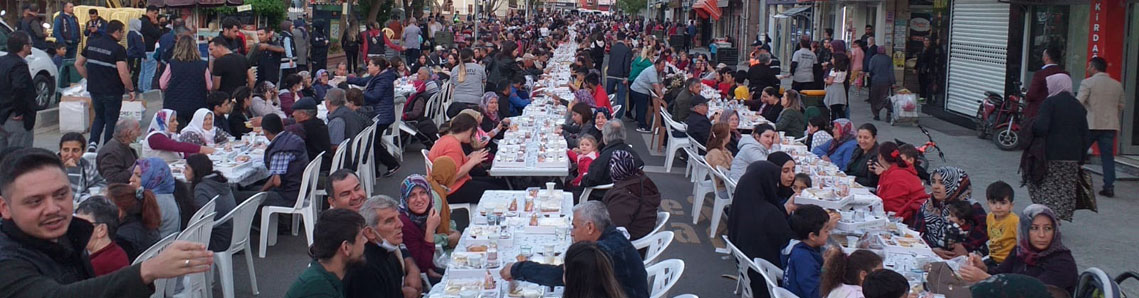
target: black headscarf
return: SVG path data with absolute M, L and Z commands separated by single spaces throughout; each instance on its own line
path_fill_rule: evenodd
M 733 200 L 733 205 L 728 220 L 728 238 L 738 248 L 750 258 L 761 258 L 773 264 L 780 264 L 780 251 L 792 237 L 792 232 L 787 220 L 787 216 L 776 193 L 781 168 L 768 161 L 758 161 L 749 165 L 744 175 L 739 179 Z M 753 292 L 757 297 L 766 297 L 766 282 L 758 274 L 750 272 Z
M 781 168 L 789 161 L 793 161 L 793 158 L 788 154 L 781 151 L 770 153 L 767 157 L 767 160 L 779 168 L 781 173 Z M 782 209 L 782 203 L 789 199 L 794 193 L 794 191 L 790 185 L 784 185 L 781 183 L 780 176 L 777 176 L 777 186 L 776 195 L 780 198 L 779 205 Z

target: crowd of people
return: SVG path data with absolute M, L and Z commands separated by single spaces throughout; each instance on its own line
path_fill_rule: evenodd
M 795 204 L 793 197 L 811 185 L 811 177 L 796 173 L 797 161 L 776 146 L 783 135 L 801 140 L 814 153 L 881 197 L 885 208 L 921 234 L 921 238 L 942 258 L 967 257 L 959 275 L 978 291 L 1011 273 L 1028 276 L 1037 284 L 1071 293 L 1076 283 L 1076 262 L 1060 238 L 1059 225 L 1080 206 L 1074 178 L 1092 140 L 1109 145 L 1119 121 L 1084 108 L 1105 109 L 1104 95 L 1083 88 L 1110 88 L 1111 78 L 1086 79 L 1077 97 L 1066 74 L 1047 66 L 1030 93 L 1029 142 L 1022 165 L 1033 204 L 1016 213 L 1012 185 L 996 180 L 985 189 L 986 208 L 972 197 L 972 181 L 964 169 L 948 166 L 929 169 L 914 146 L 880 141 L 875 124 L 851 122 L 848 90 L 868 86 L 875 121 L 895 82 L 890 59 L 869 35 L 849 43 L 826 36 L 820 43 L 802 39 L 785 75 L 766 40 L 755 42 L 746 68 L 713 63 L 708 55 L 691 53 L 694 25 L 689 24 L 683 44 L 674 45 L 651 33 L 664 29 L 677 36 L 684 26 L 623 16 L 577 15 L 547 12 L 463 21 L 434 15 L 368 24 L 365 32 L 346 31 L 340 40 L 347 60 L 327 70 L 328 39 L 321 28 L 299 19 L 257 29 L 256 43 L 246 42 L 236 18 L 221 19 L 222 34 L 208 42 L 209 59 L 200 56 L 193 29 L 176 19 L 164 33 L 155 6 L 128 24 L 93 17 L 84 31 L 87 46 L 77 50 L 78 28 L 68 2 L 57 22 L 60 56 L 78 55 L 74 66 L 86 78 L 96 115 L 90 136 L 71 132 L 60 138 L 58 154 L 30 147 L 32 137 L 6 133 L 8 151 L 0 162 L 0 268 L 0 292 L 15 297 L 78 296 L 146 297 L 154 280 L 207 271 L 213 260 L 210 252 L 229 248 L 233 222 L 215 226 L 210 243 L 176 242 L 153 259 L 130 265 L 158 240 L 181 232 L 196 211 L 214 199 L 219 219 L 253 194 L 266 193 L 263 205 L 294 206 L 306 166 L 323 153 L 322 179 L 329 209 L 320 214 L 309 251 L 314 259 L 288 291 L 286 297 L 418 297 L 427 291 L 420 274 L 437 283 L 444 273 L 433 260 L 438 250 L 454 250 L 460 232 L 448 204 L 477 203 L 484 192 L 536 181 L 491 176 L 488 169 L 511 121 L 537 96 L 551 97 L 569 112 L 559 130 L 570 145 L 571 174 L 561 181 L 569 191 L 613 183 L 612 190 L 598 190 L 574 208 L 572 240 L 563 267 L 524 262 L 506 264 L 499 273 L 503 279 L 566 287 L 565 297 L 649 297 L 645 266 L 630 241 L 643 238 L 655 227 L 662 194 L 643 170 L 644 162 L 626 139 L 626 128 L 648 134 L 659 104 L 688 129 L 665 132 L 697 141 L 708 164 L 724 171 L 736 184 L 726 236 L 749 257 L 763 259 L 785 270 L 778 284 L 801 297 L 904 297 L 910 288 L 899 274 L 882 268 L 882 257 L 870 251 L 824 251 L 836 220 L 819 206 Z M 355 162 L 328 173 L 336 147 L 375 124 L 375 139 L 398 119 L 414 122 L 431 167 L 428 172 L 403 178 L 397 197 L 367 196 Z M 43 36 L 18 31 L 7 40 L 10 54 L 0 59 L 0 73 L 15 74 L 0 84 L 3 120 L 5 131 L 30 131 L 34 120 L 29 81 L 20 81 L 21 60 Z M 209 153 L 256 130 L 269 139 L 263 159 L 270 177 L 251 187 L 238 188 L 212 166 Z M 555 50 L 571 46 L 571 99 L 534 91 L 533 82 L 548 75 Z M 151 87 L 163 90 L 163 107 L 143 126 L 135 119 L 118 119 L 121 102 Z M 706 88 L 771 122 L 740 128 L 741 110 L 710 111 Z M 446 90 L 454 102 L 443 111 L 449 120 L 436 126 L 425 110 L 427 99 Z M 401 169 L 399 160 L 377 140 L 375 171 L 388 178 Z M 408 77 L 415 89 L 397 111 L 395 83 Z M 823 102 L 807 105 L 800 90 L 827 90 Z M 750 285 L 757 296 L 767 296 L 767 284 L 756 275 Z M 177 180 L 168 164 L 181 159 L 188 165 Z M 1088 71 L 1102 74 L 1107 62 L 1093 57 Z M 1059 52 L 1048 48 L 1045 58 L 1060 62 Z M 726 195 L 725 181 L 715 181 L 715 192 Z M 317 118 L 319 104 L 327 109 L 327 119 Z M 85 151 L 97 153 L 94 162 L 82 157 Z M 1102 194 L 1113 194 L 1107 176 Z M 1032 97 L 1041 89 L 1047 100 Z

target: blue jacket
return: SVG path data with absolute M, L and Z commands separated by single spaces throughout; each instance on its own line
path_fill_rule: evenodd
M 376 122 L 382 125 L 394 123 L 395 119 L 394 102 L 394 82 L 397 77 L 394 71 L 386 70 L 375 76 L 351 78 L 347 79 L 347 83 L 365 87 L 364 92 L 365 105 L 372 107 L 376 115 Z
M 820 298 L 820 281 L 823 259 L 819 248 L 811 247 L 803 242 L 798 242 L 791 247 L 789 252 L 785 249 L 781 257 L 784 267 L 784 274 L 782 278 L 782 286 L 787 289 L 799 297 L 806 298 Z
M 511 93 L 509 99 L 511 106 L 511 115 L 521 115 L 523 110 L 526 106 L 530 104 L 528 92 L 520 92 L 517 88 L 511 87 Z
M 649 298 L 647 275 L 642 259 L 637 251 L 623 234 L 614 227 L 609 227 L 602 234 L 596 244 L 611 257 L 616 280 L 623 288 L 628 298 Z M 564 270 L 563 266 L 544 265 L 528 261 L 513 264 L 510 272 L 515 279 L 535 283 L 546 286 L 564 286 L 563 276 Z
M 128 37 L 127 58 L 144 58 L 146 54 L 146 48 L 144 43 L 143 36 L 139 33 L 135 31 L 128 32 Z
M 169 62 L 172 58 L 175 39 L 173 32 L 168 32 L 160 37 L 158 44 L 158 49 L 156 49 L 155 57 L 158 61 Z
M 69 44 L 78 44 L 80 36 L 80 30 L 77 19 L 76 17 L 60 13 L 53 22 L 53 36 L 57 37 L 57 39 L 61 38 Z M 67 26 L 64 25 L 65 17 L 67 21 Z M 64 34 L 64 32 L 68 33 L 70 34 Z
M 857 140 L 851 139 L 839 146 L 835 152 L 829 155 L 831 162 L 837 166 L 841 171 L 845 171 L 850 161 L 855 148 L 857 148 Z M 813 149 L 812 153 L 821 158 L 828 153 L 827 152 L 831 145 L 835 140 L 831 140 Z

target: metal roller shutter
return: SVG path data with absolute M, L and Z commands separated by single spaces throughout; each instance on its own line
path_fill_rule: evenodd
M 977 100 L 982 99 L 985 91 L 1004 93 L 1006 78 L 1006 58 L 1008 39 L 1010 5 L 993 0 L 954 0 L 952 4 L 948 66 L 947 93 L 946 109 L 972 117 L 976 114 L 978 105 Z

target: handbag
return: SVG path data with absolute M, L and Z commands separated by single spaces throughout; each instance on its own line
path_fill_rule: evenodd
M 944 262 L 930 263 L 931 267 L 926 279 L 926 286 L 929 291 L 933 293 L 941 294 L 948 298 L 971 298 L 970 286 L 967 282 L 960 278 L 948 264 Z
M 1080 167 L 1078 175 L 1076 194 L 1075 210 L 1089 210 L 1093 212 L 1098 212 L 1095 192 L 1093 187 L 1091 175 L 1087 171 Z

